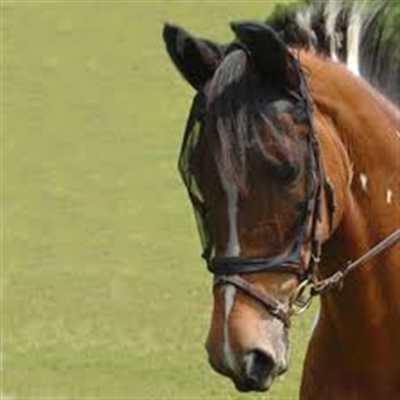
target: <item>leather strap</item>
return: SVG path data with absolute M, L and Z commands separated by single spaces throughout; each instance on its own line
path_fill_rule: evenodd
M 241 273 L 274 272 L 289 273 L 297 275 L 301 278 L 304 276 L 304 272 L 301 268 L 300 270 L 296 254 L 295 258 L 290 256 L 285 258 L 279 256 L 272 258 L 243 258 L 236 257 L 231 259 L 229 258 L 223 258 L 221 259 L 215 258 L 208 263 L 208 270 L 216 276 L 227 275 L 231 276 Z
M 259 290 L 253 285 L 237 275 L 233 276 L 226 276 L 222 275 L 215 278 L 214 287 L 223 285 L 230 284 L 234 286 L 246 294 L 251 298 L 260 302 L 272 316 L 278 319 L 283 323 L 286 328 L 290 328 L 290 314 L 288 308 L 281 303 L 276 300 L 271 296 Z
M 328 277 L 311 283 L 311 296 L 320 295 L 334 289 L 341 288 L 343 285 L 344 281 L 348 274 L 358 267 L 364 265 L 368 261 L 400 242 L 400 228 L 399 228 L 356 260 L 354 262 L 348 263 L 346 267 L 334 273 Z

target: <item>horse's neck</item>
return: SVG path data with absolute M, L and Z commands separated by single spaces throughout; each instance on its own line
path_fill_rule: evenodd
M 400 226 L 400 120 L 397 112 L 368 86 L 339 67 L 330 64 L 324 70 L 317 68 L 314 78 L 311 70 L 311 88 L 320 120 L 320 139 L 328 177 L 334 185 L 337 194 L 336 227 L 335 234 L 325 243 L 321 268 L 322 275 L 329 274 L 344 266 L 346 262 L 357 258 Z M 342 290 L 322 298 L 321 317 L 311 345 L 323 348 L 326 359 L 318 362 L 330 364 L 332 372 L 336 362 L 350 376 L 354 372 L 366 378 L 375 373 L 377 365 L 385 365 L 386 379 L 391 379 L 390 372 L 396 371 L 397 381 L 400 373 L 400 289 L 400 252 L 398 248 L 386 252 L 349 275 Z

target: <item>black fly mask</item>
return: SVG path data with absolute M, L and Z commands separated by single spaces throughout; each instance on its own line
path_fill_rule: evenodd
M 198 148 L 204 129 L 207 112 L 206 96 L 200 87 L 192 104 L 184 135 L 179 161 L 179 170 L 189 195 L 194 211 L 203 249 L 202 255 L 206 262 L 209 270 L 215 277 L 214 284 L 219 285 L 228 283 L 235 286 L 262 303 L 271 314 L 282 320 L 285 325 L 289 324 L 288 312 L 282 309 L 281 305 L 269 297 L 259 291 L 238 275 L 257 272 L 288 272 L 297 275 L 300 282 L 308 281 L 312 278 L 320 257 L 321 243 L 317 233 L 317 227 L 321 217 L 321 200 L 325 178 L 320 156 L 320 152 L 313 125 L 313 109 L 304 73 L 298 61 L 289 51 L 274 31 L 264 24 L 248 23 L 232 24 L 233 29 L 237 35 L 238 41 L 225 48 L 222 58 L 239 48 L 245 52 L 258 68 L 262 69 L 262 63 L 257 58 L 257 48 L 264 43 L 269 45 L 265 52 L 272 51 L 277 54 L 278 59 L 275 65 L 269 66 L 270 69 L 279 68 L 279 62 L 290 62 L 290 67 L 295 73 L 298 78 L 295 90 L 288 89 L 286 94 L 296 106 L 302 111 L 307 128 L 307 156 L 305 172 L 306 180 L 306 191 L 300 218 L 297 223 L 295 237 L 288 250 L 272 257 L 264 258 L 216 257 L 215 244 L 210 227 L 212 222 L 199 184 L 194 173 L 192 159 Z M 307 265 L 301 266 L 302 249 L 310 242 L 311 256 Z M 279 60 L 279 55 L 286 60 Z

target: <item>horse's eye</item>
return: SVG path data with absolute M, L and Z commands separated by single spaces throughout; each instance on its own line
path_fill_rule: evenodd
M 296 163 L 286 162 L 279 168 L 278 175 L 279 179 L 287 183 L 292 182 L 299 176 L 300 170 L 300 165 Z

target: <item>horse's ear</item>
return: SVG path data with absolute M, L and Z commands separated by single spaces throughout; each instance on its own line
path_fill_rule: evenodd
M 163 35 L 168 53 L 176 67 L 183 76 L 196 90 L 200 90 L 204 85 L 213 75 L 223 56 L 223 47 L 217 44 L 207 40 L 196 38 L 192 36 L 180 27 L 169 24 L 164 24 Z
M 295 61 L 293 56 L 288 49 L 287 45 L 283 42 L 274 29 L 267 24 L 255 22 L 232 22 L 231 27 L 239 40 L 249 49 L 252 58 L 258 71 L 266 78 L 272 82 L 279 85 L 286 85 L 294 89 L 300 84 L 300 80 L 297 69 L 294 67 Z

